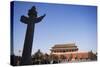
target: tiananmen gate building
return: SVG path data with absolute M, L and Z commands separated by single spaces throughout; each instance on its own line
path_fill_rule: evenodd
M 61 56 L 62 57 L 68 61 L 81 60 L 96 60 L 97 59 L 96 54 L 95 54 L 91 51 L 86 51 L 88 52 L 84 51 L 79 51 L 79 48 L 74 44 L 76 43 L 70 43 L 66 44 L 58 44 L 54 45 L 51 49 L 51 55 L 55 55 L 59 57 L 61 60 Z

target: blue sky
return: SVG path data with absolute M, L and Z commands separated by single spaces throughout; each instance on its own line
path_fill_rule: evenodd
M 35 27 L 34 37 L 32 50 L 32 54 L 38 50 L 39 48 L 42 52 L 46 53 L 44 52 L 50 53 L 50 48 L 56 44 L 74 43 L 77 45 L 80 51 L 88 51 L 93 50 L 95 53 L 97 50 L 97 7 L 95 6 L 86 6 L 78 5 L 58 4 L 41 3 L 31 2 L 18 2 L 18 1 L 14 3 L 14 35 L 14 53 L 15 55 L 19 55 L 19 50 L 21 50 L 22 52 L 25 36 L 27 25 L 21 22 L 20 21 L 20 17 L 23 15 L 27 16 L 28 10 L 34 5 L 36 6 L 38 14 L 38 16 L 40 16 L 44 14 L 46 14 L 46 16 L 41 22 L 36 24 Z

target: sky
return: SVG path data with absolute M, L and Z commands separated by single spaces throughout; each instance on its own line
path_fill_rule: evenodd
M 14 23 L 13 21 L 14 29 L 13 33 L 14 35 L 14 44 L 13 42 L 14 48 L 14 54 L 17 55 L 21 55 L 22 53 L 24 42 L 26 31 L 27 25 L 21 22 L 20 21 L 20 17 L 23 15 L 27 16 L 28 11 L 32 6 L 36 6 L 36 9 L 38 13 L 38 16 L 40 16 L 44 14 L 46 14 L 46 15 L 42 21 L 36 24 L 35 25 L 35 29 L 33 42 L 32 53 L 33 54 L 39 49 L 44 53 L 50 53 L 50 49 L 56 44 L 60 44 L 73 43 L 78 46 L 80 52 L 81 51 L 91 51 L 91 50 L 95 52 L 97 51 L 97 7 L 95 6 L 80 5 L 62 4 L 54 4 L 46 3 L 28 2 L 21 2 L 17 1 L 15 2 L 14 3 Z M 21 50 L 20 54 L 19 51 L 19 50 Z

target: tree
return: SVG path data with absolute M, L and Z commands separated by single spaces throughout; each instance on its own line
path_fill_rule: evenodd
M 43 59 L 43 54 L 40 50 L 40 49 L 32 56 L 33 60 L 33 64 L 41 64 L 41 63 Z
M 69 59 L 70 62 L 72 59 L 72 54 L 70 54 Z
M 61 61 L 65 61 L 66 60 L 66 56 L 65 55 L 61 55 L 60 57 Z
M 57 55 L 51 54 L 50 57 L 51 59 L 49 60 L 54 62 L 52 63 L 58 63 L 59 61 L 59 57 Z

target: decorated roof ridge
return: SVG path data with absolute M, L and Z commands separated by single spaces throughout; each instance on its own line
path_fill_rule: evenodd
M 50 50 L 57 50 L 61 49 L 62 50 L 73 49 L 79 49 L 76 47 L 68 48 L 64 47 L 66 48 L 54 48 Z
M 66 44 L 56 44 L 51 48 L 58 47 L 78 47 L 74 44 L 76 43 L 68 43 Z

